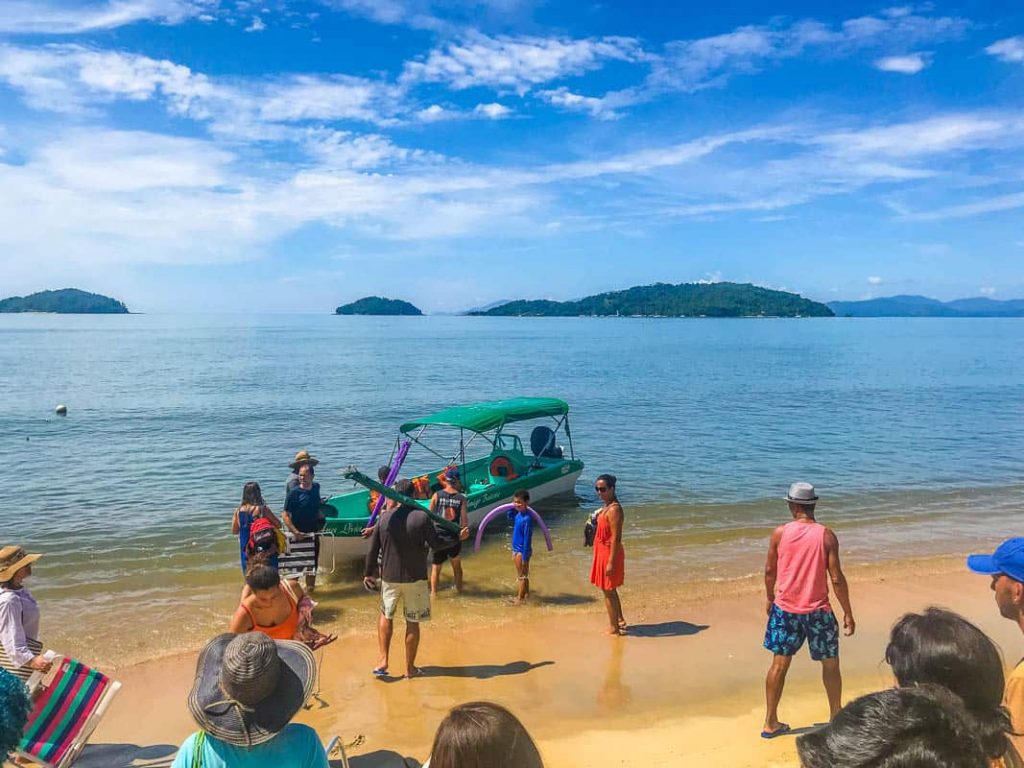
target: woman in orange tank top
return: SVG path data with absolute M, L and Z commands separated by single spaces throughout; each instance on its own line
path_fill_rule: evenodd
M 276 640 L 295 640 L 301 618 L 298 605 L 303 596 L 302 587 L 296 582 L 282 581 L 276 569 L 262 563 L 255 563 L 249 569 L 246 576 L 247 590 L 231 620 L 228 630 L 237 634 L 253 631 L 261 632 Z

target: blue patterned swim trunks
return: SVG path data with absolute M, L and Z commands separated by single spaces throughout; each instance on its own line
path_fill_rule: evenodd
M 775 654 L 785 656 L 793 656 L 802 646 L 806 638 L 812 660 L 818 661 L 839 656 L 839 635 L 838 624 L 833 612 L 827 609 L 822 609 L 806 614 L 797 614 L 786 612 L 773 603 L 768 618 L 763 647 Z

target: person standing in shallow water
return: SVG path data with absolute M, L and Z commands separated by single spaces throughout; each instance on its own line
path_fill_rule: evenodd
M 604 505 L 596 514 L 596 528 L 591 576 L 591 583 L 602 590 L 610 623 L 608 633 L 612 635 L 625 634 L 627 628 L 617 590 L 624 582 L 624 549 L 621 542 L 624 514 L 616 495 L 616 477 L 610 474 L 602 474 L 596 479 L 594 488 Z
M 855 626 L 846 579 L 840 564 L 838 539 L 832 531 L 815 520 L 815 507 L 818 497 L 813 486 L 805 481 L 791 484 L 786 500 L 793 520 L 775 529 L 770 540 L 765 568 L 768 619 L 763 646 L 773 653 L 773 660 L 766 677 L 766 715 L 761 738 L 773 738 L 790 730 L 790 726 L 778 720 L 778 707 L 792 658 L 806 641 L 813 661 L 821 661 L 823 684 L 827 694 L 831 719 L 841 708 L 842 682 L 839 661 L 839 629 L 829 600 L 828 579 L 843 610 L 844 635 L 853 636 Z

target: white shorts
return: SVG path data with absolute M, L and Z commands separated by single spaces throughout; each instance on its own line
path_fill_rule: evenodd
M 381 611 L 387 619 L 393 619 L 397 610 L 399 599 L 402 600 L 405 620 L 411 622 L 420 622 L 429 621 L 431 616 L 431 605 L 428 581 L 424 580 L 408 583 L 389 583 L 381 580 Z

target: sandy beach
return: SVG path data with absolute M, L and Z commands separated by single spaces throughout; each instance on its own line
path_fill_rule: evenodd
M 341 633 L 341 639 L 321 653 L 320 694 L 297 719 L 315 727 L 325 740 L 336 734 L 348 743 L 361 736 L 361 744 L 348 751 L 356 766 L 389 765 L 400 755 L 425 761 L 437 724 L 451 705 L 476 698 L 499 701 L 518 714 L 538 741 L 547 764 L 556 768 L 657 765 L 680 760 L 700 766 L 796 766 L 794 737 L 766 741 L 758 737 L 763 716 L 763 678 L 770 656 L 760 646 L 764 625 L 764 600 L 756 577 L 736 582 L 712 597 L 672 599 L 672 590 L 642 593 L 623 589 L 624 610 L 633 628 L 631 637 L 605 637 L 603 607 L 597 600 L 578 611 L 553 615 L 540 605 L 506 609 L 500 622 L 489 620 L 476 627 L 454 618 L 459 605 L 453 593 L 442 593 L 435 604 L 436 619 L 425 627 L 419 662 L 428 675 L 418 680 L 376 680 L 369 673 L 376 655 L 375 625 L 324 624 Z M 1001 647 L 1009 664 L 1017 661 L 1024 643 L 1016 627 L 998 617 L 986 579 L 966 573 L 959 558 L 847 568 L 858 626 L 856 635 L 842 642 L 844 700 L 892 684 L 883 654 L 890 626 L 903 613 L 937 603 L 961 613 L 987 631 Z M 184 704 L 196 661 L 194 652 L 120 668 L 116 674 L 125 686 L 86 752 L 83 765 L 169 765 L 174 749 L 194 728 Z M 817 666 L 802 651 L 790 674 L 779 715 L 799 731 L 823 722 L 828 713 Z M 397 643 L 392 670 L 402 669 L 402 652 Z

